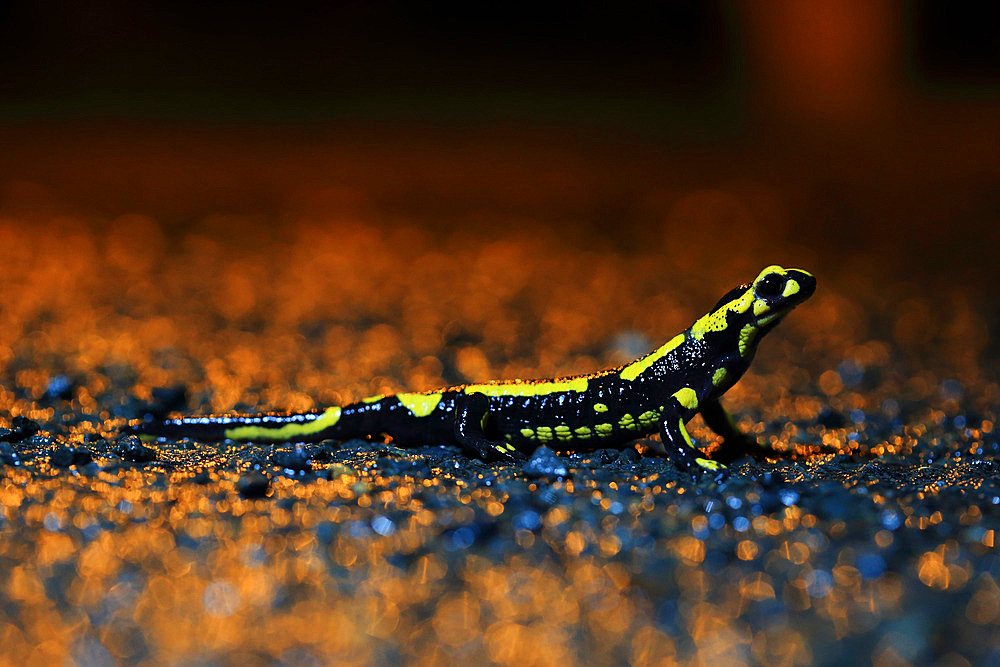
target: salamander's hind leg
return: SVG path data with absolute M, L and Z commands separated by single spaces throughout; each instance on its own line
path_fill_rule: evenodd
M 476 457 L 484 461 L 498 461 L 513 463 L 520 462 L 524 458 L 504 441 L 491 439 L 484 432 L 489 419 L 489 407 L 488 398 L 481 394 L 467 394 L 456 406 L 454 433 L 456 442 Z
M 724 438 L 721 449 L 716 456 L 719 460 L 728 463 L 745 456 L 756 458 L 764 457 L 768 452 L 760 446 L 756 439 L 742 432 L 726 409 L 721 404 L 718 400 L 713 400 L 702 405 L 699 410 L 706 425 Z
M 660 435 L 667 456 L 682 470 L 693 470 L 702 469 L 714 472 L 727 467 L 716 461 L 702 457 L 700 451 L 695 448 L 682 419 L 672 417 L 662 421 Z

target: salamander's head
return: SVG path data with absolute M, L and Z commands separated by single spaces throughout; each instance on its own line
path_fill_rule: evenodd
M 768 330 L 790 311 L 812 295 L 816 287 L 816 279 L 808 272 L 798 269 L 785 269 L 779 266 L 773 265 L 763 270 L 748 288 L 753 295 L 753 301 L 750 309 L 758 328 Z
M 729 340 L 738 340 L 740 355 L 747 356 L 761 336 L 775 326 L 788 312 L 811 296 L 816 286 L 816 279 L 809 273 L 799 269 L 786 269 L 779 266 L 770 266 L 761 271 L 752 283 L 741 285 L 724 296 L 711 312 L 699 319 L 689 330 L 694 337 L 701 338 L 708 334 L 737 337 Z

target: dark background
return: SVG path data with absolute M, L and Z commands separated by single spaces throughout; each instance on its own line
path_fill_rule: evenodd
M 708 113 L 717 132 L 745 122 L 760 98 L 803 98 L 833 87 L 836 77 L 855 77 L 836 94 L 844 107 L 864 101 L 908 92 L 939 99 L 996 97 L 1000 80 L 1000 57 L 988 9 L 941 2 L 873 2 L 782 3 L 781 7 L 752 7 L 743 3 L 578 3 L 570 6 L 509 3 L 489 8 L 462 3 L 294 2 L 133 3 L 113 0 L 82 3 L 53 1 L 4 3 L 0 8 L 1 108 L 7 120 L 118 118 L 170 120 L 316 120 L 376 114 L 402 118 L 409 111 L 440 121 L 553 120 L 549 115 L 584 102 L 578 113 L 556 119 L 562 123 L 587 117 L 600 125 L 610 120 L 645 127 L 640 115 L 662 104 L 693 122 Z M 663 117 L 653 128 L 662 131 L 677 120 Z M 778 106 L 792 106 L 792 99 L 772 99 Z
M 474 6 L 464 3 L 133 3 L 115 0 L 100 2 L 7 2 L 0 6 L 0 210 L 19 216 L 57 211 L 98 220 L 133 212 L 151 215 L 167 230 L 192 230 L 217 213 L 257 216 L 268 230 L 300 215 L 366 211 L 373 216 L 405 218 L 430 228 L 461 226 L 485 231 L 523 224 L 573 232 L 566 238 L 627 251 L 655 239 L 692 245 L 696 255 L 717 256 L 733 228 L 777 247 L 794 246 L 806 262 L 857 266 L 861 272 L 896 277 L 919 268 L 919 280 L 957 285 L 987 299 L 997 276 L 993 251 L 999 240 L 1000 51 L 988 10 L 942 2 L 792 2 L 761 6 L 740 2 Z M 727 191 L 746 183 L 769 190 L 782 214 L 740 222 L 712 219 L 708 227 L 670 214 L 678 200 L 704 189 Z

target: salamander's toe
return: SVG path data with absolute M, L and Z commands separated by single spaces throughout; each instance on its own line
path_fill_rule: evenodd
M 722 482 L 730 476 L 730 472 L 728 468 L 725 464 L 710 459 L 702 458 L 697 458 L 696 462 L 699 466 L 693 471 L 700 474 L 714 477 L 716 482 Z

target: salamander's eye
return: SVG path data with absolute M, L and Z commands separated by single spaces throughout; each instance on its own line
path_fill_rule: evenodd
M 775 299 L 781 296 L 784 284 L 784 277 L 773 273 L 766 276 L 755 284 L 754 290 L 757 297 L 766 300 Z

